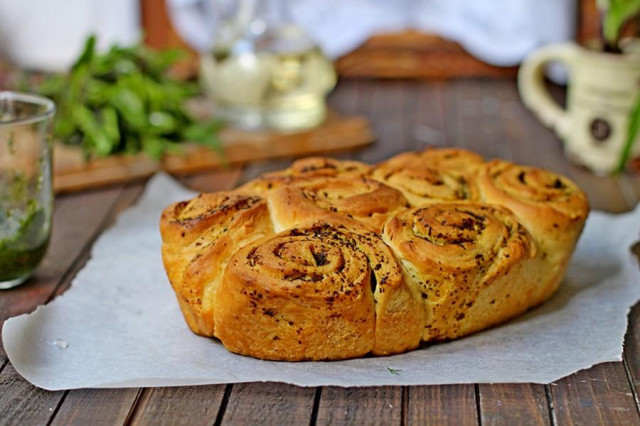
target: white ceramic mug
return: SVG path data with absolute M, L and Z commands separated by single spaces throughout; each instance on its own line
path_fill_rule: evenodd
M 552 128 L 565 143 L 565 152 L 568 158 L 577 163 L 584 165 L 599 175 L 613 173 L 619 166 L 623 148 L 627 141 L 631 112 L 640 95 L 640 57 L 637 53 L 617 54 L 605 53 L 589 50 L 572 43 L 544 47 L 536 51 L 523 62 L 518 75 L 518 86 L 523 103 L 535 113 L 543 124 Z M 547 64 L 556 61 L 565 64 L 568 70 L 569 80 L 566 109 L 561 108 L 551 97 L 544 84 L 544 69 Z M 630 158 L 640 157 L 640 135 L 636 135 Z

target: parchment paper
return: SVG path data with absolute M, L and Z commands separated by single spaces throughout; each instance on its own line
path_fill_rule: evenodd
M 522 317 L 498 327 L 457 341 L 430 346 L 401 355 L 334 362 L 268 362 L 231 354 L 218 341 L 196 336 L 187 329 L 162 267 L 158 226 L 159 214 L 170 202 L 194 196 L 166 175 L 158 175 L 150 181 L 140 202 L 120 216 L 115 226 L 105 232 L 94 245 L 91 259 L 74 280 L 70 289 L 51 303 L 30 314 L 8 319 L 2 330 L 6 352 L 17 371 L 36 386 L 52 390 L 89 387 L 95 388 L 184 385 L 258 381 L 279 381 L 305 386 L 328 385 L 350 386 L 512 382 L 547 383 L 598 363 L 620 360 L 629 309 L 640 299 L 640 269 L 628 248 L 638 239 L 640 228 L 640 206 L 629 214 L 615 215 L 592 211 L 565 280 L 553 299 Z

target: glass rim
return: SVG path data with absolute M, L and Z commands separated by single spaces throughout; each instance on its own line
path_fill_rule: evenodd
M 30 115 L 26 117 L 16 118 L 5 121 L 0 121 L 0 128 L 11 125 L 18 125 L 31 124 L 51 118 L 55 113 L 56 109 L 56 105 L 51 99 L 38 95 L 24 93 L 11 91 L 4 91 L 0 90 L 0 101 L 7 99 L 29 104 L 33 104 L 44 107 L 44 111 L 36 114 Z

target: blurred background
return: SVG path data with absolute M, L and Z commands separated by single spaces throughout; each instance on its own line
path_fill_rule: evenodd
M 380 124 L 348 121 L 355 113 L 327 105 L 328 94 L 340 99 L 356 81 L 376 81 L 380 91 L 388 81 L 413 82 L 415 88 L 452 82 L 442 90 L 451 91 L 466 79 L 481 90 L 490 80 L 512 88 L 542 124 L 552 129 L 565 143 L 565 156 L 599 174 L 618 173 L 639 154 L 640 102 L 638 40 L 640 0 L 373 0 L 27 0 L 0 0 L 0 88 L 41 93 L 59 105 L 53 132 L 58 140 L 83 151 L 58 155 L 57 172 L 62 166 L 117 154 L 143 152 L 156 159 L 177 151 L 176 144 L 187 140 L 218 149 L 232 141 L 255 140 L 255 136 L 228 130 L 263 132 L 264 149 L 274 151 L 275 138 L 317 128 L 326 132 L 313 140 L 336 140 L 335 147 L 354 148 L 379 136 Z M 444 139 L 425 126 L 420 137 L 434 144 L 463 144 L 467 142 Z M 319 151 L 292 149 L 272 156 L 301 155 Z M 507 105 L 490 93 L 481 105 Z M 577 83 L 567 92 L 559 88 L 571 80 Z M 290 141 L 293 147 L 307 144 L 302 139 Z M 242 162 L 259 159 L 244 155 Z M 234 156 L 226 149 L 227 161 Z M 373 90 L 357 89 L 365 95 Z
M 598 36 L 599 22 L 595 0 L 480 0 L 471 2 L 463 0 L 404 0 L 396 2 L 377 0 L 303 0 L 286 4 L 288 18 L 299 24 L 336 64 L 339 75 L 353 77 L 388 77 L 444 78 L 474 76 L 497 76 L 514 75 L 516 65 L 531 51 L 540 45 L 575 39 L 581 42 Z M 229 0 L 34 0 L 25 1 L 0 0 L 0 51 L 4 60 L 19 66 L 48 71 L 60 71 L 70 66 L 90 33 L 98 36 L 98 48 L 105 49 L 113 43 L 134 44 L 141 36 L 148 45 L 158 48 L 173 46 L 185 47 L 194 52 L 208 52 L 213 48 L 216 25 L 220 23 L 224 8 L 229 8 Z M 194 64 L 184 65 L 185 76 L 196 71 Z

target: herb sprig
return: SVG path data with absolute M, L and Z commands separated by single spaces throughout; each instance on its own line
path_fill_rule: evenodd
M 180 151 L 180 141 L 196 142 L 219 150 L 220 144 L 216 135 L 220 127 L 219 122 L 197 122 L 185 109 L 185 101 L 198 93 L 197 84 L 176 80 L 168 75 L 169 68 L 184 55 L 180 50 L 156 51 L 142 45 L 131 47 L 112 46 L 105 54 L 96 52 L 96 38 L 92 36 L 87 39 L 83 50 L 68 74 L 51 76 L 44 80 L 39 88 L 40 93 L 53 99 L 58 107 L 54 128 L 54 135 L 66 144 L 81 146 L 86 158 L 104 157 L 112 154 L 144 152 L 155 158 L 159 158 L 166 152 Z
M 618 53 L 621 51 L 620 44 L 620 40 L 624 27 L 634 19 L 638 19 L 640 15 L 640 0 L 597 0 L 597 5 L 603 15 L 602 20 L 602 36 L 604 44 L 604 50 Z

